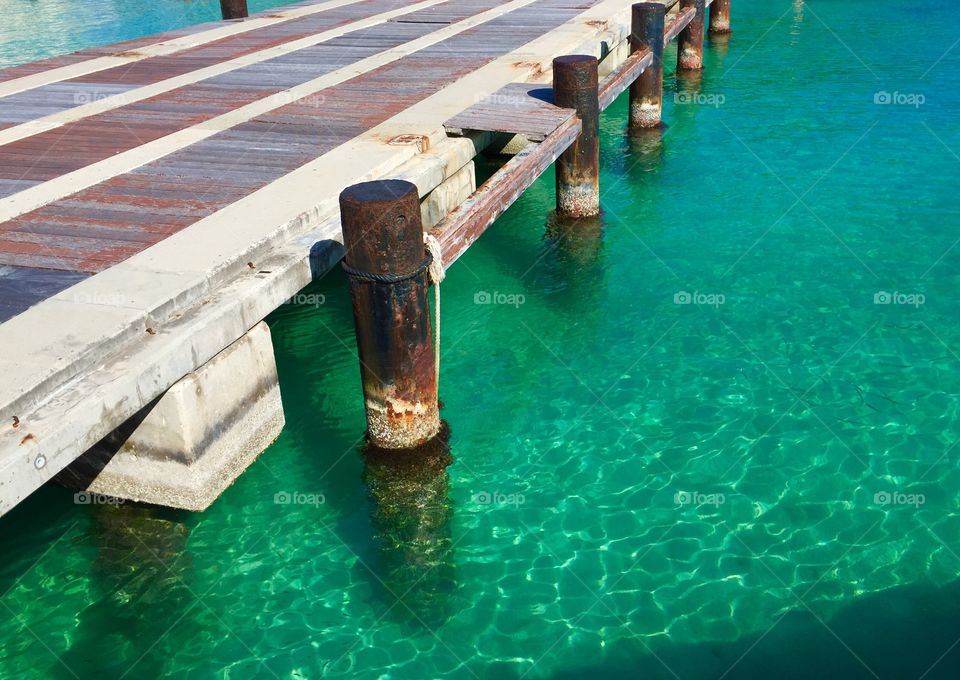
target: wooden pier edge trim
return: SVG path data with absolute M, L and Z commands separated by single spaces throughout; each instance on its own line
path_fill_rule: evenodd
M 668 15 L 664 35 L 664 42 L 665 46 L 678 37 L 681 32 L 691 23 L 696 16 L 697 12 L 695 7 L 688 7 L 673 15 Z
M 601 82 L 599 90 L 599 103 L 601 111 L 606 109 L 621 94 L 652 64 L 654 54 L 649 50 L 641 50 L 630 55 L 621 67 L 610 74 Z
M 542 142 L 529 144 L 484 182 L 470 198 L 451 212 L 448 216 L 429 232 L 439 240 L 443 253 L 443 264 L 446 269 L 461 256 L 512 203 L 575 141 L 581 130 L 581 121 L 573 117 L 559 127 Z

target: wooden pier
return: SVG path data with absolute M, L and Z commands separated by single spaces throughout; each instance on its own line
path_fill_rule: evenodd
M 602 110 L 636 81 L 631 98 L 659 108 L 662 77 L 637 78 L 662 64 L 662 45 L 680 37 L 682 67 L 698 68 L 709 1 L 666 1 L 666 18 L 639 27 L 629 0 L 309 0 L 250 17 L 202 25 L 0 71 L 0 372 L 0 514 L 5 512 L 258 326 L 267 315 L 344 256 L 338 197 L 346 187 L 369 180 L 400 179 L 414 184 L 422 203 L 423 227 L 439 240 L 447 267 L 559 156 L 583 140 L 585 111 L 556 105 L 551 87 L 554 59 L 570 54 L 599 58 L 598 108 Z M 476 187 L 472 159 L 485 148 L 518 135 L 524 146 L 480 188 Z M 236 464 L 216 483 L 225 487 L 252 459 L 247 451 L 244 465 Z M 711 27 L 729 29 L 729 0 Z M 245 9 L 229 1 L 223 9 L 242 17 Z

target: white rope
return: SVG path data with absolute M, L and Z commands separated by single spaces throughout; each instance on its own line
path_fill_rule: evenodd
M 441 245 L 436 237 L 428 233 L 424 233 L 424 244 L 433 258 L 428 270 L 430 280 L 435 286 L 435 338 L 434 342 L 435 352 L 435 383 L 439 392 L 440 356 L 440 284 L 445 277 L 445 271 L 442 259 L 443 254 Z

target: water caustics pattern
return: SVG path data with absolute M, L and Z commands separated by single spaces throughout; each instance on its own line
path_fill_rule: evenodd
M 208 512 L 198 515 L 120 505 L 78 505 L 67 490 L 46 487 L 0 522 L 0 676 L 210 678 L 956 678 L 960 672 L 960 584 L 960 419 L 956 375 L 960 372 L 956 187 L 960 165 L 960 17 L 946 0 L 910 4 L 858 0 L 771 2 L 738 1 L 733 6 L 734 35 L 709 40 L 702 77 L 676 77 L 668 50 L 664 133 L 628 137 L 624 97 L 602 119 L 602 219 L 572 228 L 551 218 L 553 175 L 543 176 L 449 272 L 443 286 L 442 392 L 453 461 L 365 461 L 359 452 L 364 424 L 349 302 L 342 274 L 334 271 L 270 317 L 288 422 L 282 436 Z

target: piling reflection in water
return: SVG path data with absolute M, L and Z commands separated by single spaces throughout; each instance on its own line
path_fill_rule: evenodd
M 75 678 L 74 671 L 85 677 L 83 670 L 95 671 L 104 677 L 119 677 L 133 669 L 139 676 L 156 677 L 160 676 L 174 651 L 165 645 L 163 636 L 176 621 L 178 635 L 189 635 L 192 627 L 199 635 L 203 629 L 194 616 L 183 616 L 197 603 L 190 591 L 193 568 L 191 555 L 187 548 L 189 529 L 184 522 L 187 513 L 129 503 L 120 505 L 104 502 L 91 507 L 92 517 L 88 540 L 97 550 L 91 571 L 90 605 L 80 613 L 73 644 L 63 657 L 64 677 Z M 130 659 L 139 659 L 135 668 L 130 669 Z
M 714 52 L 712 56 L 717 59 L 716 66 L 722 70 L 724 68 L 723 59 L 727 54 L 729 50 L 732 35 L 730 32 L 720 33 L 712 32 L 708 34 L 707 41 L 709 48 Z
M 702 92 L 703 70 L 686 70 L 676 72 L 676 83 L 677 93 L 674 100 L 676 104 L 690 105 L 699 103 Z M 674 115 L 678 115 L 678 109 L 682 110 L 685 109 L 694 110 L 697 106 L 686 106 L 680 107 L 674 106 Z
M 551 210 L 546 225 L 546 237 L 556 249 L 559 262 L 570 265 L 570 273 L 576 277 L 591 274 L 599 264 L 602 250 L 604 223 L 602 214 L 587 217 L 573 218 Z
M 804 20 L 805 5 L 803 0 L 794 0 L 793 5 L 794 15 L 790 33 L 791 33 L 791 45 L 795 47 L 798 43 L 798 39 L 800 34 L 800 30 Z
M 637 129 L 628 131 L 627 140 L 630 152 L 629 157 L 629 173 L 651 173 L 659 170 L 663 162 L 665 146 L 664 141 L 664 133 L 667 127 L 665 123 L 661 128 L 649 129 Z
M 439 436 L 415 450 L 386 450 L 367 445 L 363 452 L 365 463 L 363 478 L 369 492 L 372 524 L 376 549 L 375 564 L 370 565 L 390 610 L 390 616 L 408 623 L 434 628 L 446 622 L 459 608 L 455 603 L 456 569 L 451 523 L 453 511 L 449 496 L 449 477 L 447 469 L 452 460 L 449 442 L 450 431 L 446 422 L 442 422 Z
M 607 274 L 603 261 L 603 250 L 605 218 L 603 213 L 593 216 L 574 218 L 552 211 L 548 216 L 544 237 L 549 254 L 543 257 L 540 264 L 544 267 L 540 280 L 551 293 L 545 297 L 568 313 L 574 312 L 583 323 L 590 323 L 594 316 Z

